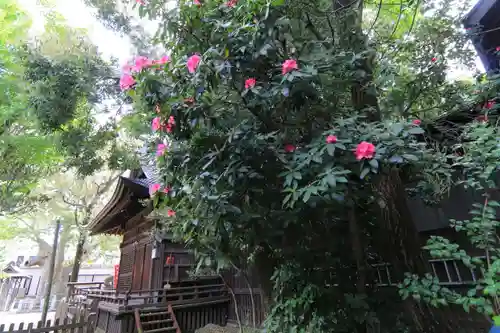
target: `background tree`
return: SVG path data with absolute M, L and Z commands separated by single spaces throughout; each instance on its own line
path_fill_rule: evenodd
M 71 274 L 71 281 L 76 282 L 81 264 L 86 260 L 92 258 L 98 261 L 106 255 L 116 259 L 119 240 L 112 237 L 89 237 L 86 227 L 91 220 L 102 208 L 103 204 L 108 201 L 113 191 L 113 187 L 118 176 L 117 172 L 100 172 L 82 179 L 78 177 L 75 171 L 62 174 L 57 174 L 41 183 L 36 190 L 47 195 L 50 199 L 43 204 L 33 208 L 29 213 L 13 215 L 10 220 L 4 221 L 9 223 L 10 234 L 4 238 L 28 239 L 37 244 L 38 252 L 34 260 L 29 261 L 28 266 L 38 265 L 43 267 L 41 286 L 46 285 L 49 268 L 49 258 L 53 250 L 51 240 L 53 236 L 56 218 L 60 218 L 62 226 L 57 249 L 53 283 L 55 293 L 62 294 L 66 287 L 66 281 L 67 267 L 72 267 Z M 69 251 L 76 251 L 72 260 L 66 260 Z M 114 251 L 101 251 L 114 245 Z M 40 291 L 39 296 L 43 296 L 43 291 Z M 108 262 L 111 258 L 106 258 Z
M 9 72 L 10 76 L 1 77 L 12 86 L 12 102 L 2 109 L 9 132 L 3 133 L 17 135 L 14 148 L 4 154 L 5 183 L 4 191 L 9 197 L 3 195 L 1 199 L 13 197 L 12 186 L 31 186 L 24 190 L 22 198 L 30 208 L 29 212 L 11 209 L 2 213 L 21 224 L 10 224 L 11 236 L 30 230 L 30 236 L 39 246 L 39 258 L 44 258 L 53 250 L 45 238 L 52 233 L 51 221 L 59 215 L 64 220 L 57 253 L 55 283 L 61 280 L 65 252 L 71 249 L 69 245 L 77 238 L 73 278 L 77 277 L 85 248 L 89 246 L 85 228 L 121 170 L 125 170 L 136 161 L 128 152 L 134 148 L 117 134 L 116 118 L 121 114 L 124 101 L 118 94 L 118 75 L 115 71 L 116 64 L 104 61 L 93 44 L 89 40 L 84 30 L 70 28 L 57 12 L 46 10 L 46 26 L 43 34 L 32 40 L 27 35 L 8 37 L 19 45 Z M 5 6 L 5 15 L 18 25 L 24 22 L 20 17 L 29 22 L 29 18 L 13 3 Z M 58 184 L 56 189 L 40 179 L 48 179 L 52 174 L 61 182 L 63 178 L 67 182 Z M 17 159 L 21 171 L 27 170 L 31 173 L 11 175 L 16 169 L 12 163 Z M 103 180 L 99 173 L 110 169 L 110 176 Z M 50 213 L 44 214 L 38 209 L 49 209 Z M 61 197 L 55 198 L 53 193 L 57 193 Z M 28 196 L 29 191 L 37 196 Z M 33 200 L 41 197 L 45 201 Z M 13 47 L 6 44 L 5 49 Z
M 61 156 L 55 147 L 55 138 L 49 134 L 40 133 L 35 121 L 27 109 L 28 90 L 23 77 L 25 70 L 23 57 L 28 39 L 28 31 L 31 24 L 29 16 L 20 9 L 16 2 L 11 0 L 0 3 L 0 23 L 4 28 L 0 33 L 0 91 L 0 159 L 0 213 L 4 214 L 21 210 L 28 207 L 37 199 L 29 196 L 31 190 L 41 176 L 51 172 L 61 163 Z
M 104 203 L 108 202 L 111 196 L 119 174 L 118 172 L 109 172 L 104 172 L 82 179 L 73 174 L 67 175 L 63 182 L 59 181 L 51 185 L 60 196 L 56 202 L 62 210 L 73 212 L 74 219 L 73 224 L 77 237 L 76 249 L 71 276 L 71 282 L 77 282 L 79 272 L 84 256 L 89 256 L 88 249 L 92 247 L 89 243 L 88 225 L 96 215 L 103 207 Z

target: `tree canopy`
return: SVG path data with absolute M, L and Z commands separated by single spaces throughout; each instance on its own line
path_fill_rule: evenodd
M 128 119 L 133 132 L 148 140 L 152 159 L 156 159 L 162 182 L 150 188 L 157 214 L 163 218 L 165 226 L 196 251 L 200 264 L 219 269 L 229 266 L 246 267 L 249 263 L 257 269 L 269 314 L 267 325 L 271 332 L 361 332 L 374 325 L 387 332 L 402 325 L 416 332 L 452 332 L 453 326 L 448 313 L 405 299 L 403 307 L 378 307 L 389 299 L 379 294 L 370 264 L 382 261 L 391 264 L 399 280 L 407 272 L 424 275 L 430 270 L 405 199 L 409 192 L 428 200 L 439 201 L 457 181 L 453 176 L 465 160 L 456 160 L 467 134 L 496 126 L 498 86 L 495 80 L 458 81 L 447 79 L 447 72 L 458 65 L 473 70 L 473 53 L 459 19 L 467 7 L 462 1 L 434 1 L 424 4 L 418 1 L 344 1 L 326 2 L 238 0 L 222 1 L 178 1 L 175 9 L 167 10 L 163 0 L 137 1 L 139 15 L 161 22 L 156 39 L 169 53 L 166 59 L 139 57 L 122 72 L 121 87 L 135 101 L 134 113 Z M 464 114 L 466 119 L 445 124 L 449 114 Z M 399 316 L 387 315 L 394 310 Z

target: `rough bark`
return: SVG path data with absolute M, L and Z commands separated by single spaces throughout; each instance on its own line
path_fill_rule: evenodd
M 51 282 L 54 288 L 54 294 L 64 294 L 66 286 L 63 276 L 63 269 L 65 252 L 68 242 L 71 237 L 69 228 L 63 228 L 60 234 L 59 240 L 57 248 L 55 265 L 53 278 Z M 40 300 L 43 296 L 48 286 L 49 264 L 49 258 L 53 248 L 46 242 L 40 239 L 38 242 L 40 253 L 43 252 L 44 259 L 30 264 L 33 265 L 40 265 L 43 269 L 40 284 L 41 288 L 37 294 L 37 299 Z
M 399 170 L 395 169 L 388 173 L 379 175 L 373 189 L 377 197 L 380 208 L 380 215 L 379 224 L 381 233 L 375 241 L 376 248 L 393 267 L 396 276 L 400 277 L 406 272 L 422 275 L 430 271 L 422 250 L 419 237 L 406 202 L 406 195 Z M 365 75 L 352 81 L 351 96 L 354 108 L 370 121 L 380 121 L 382 117 L 378 104 L 376 89 L 373 82 L 374 63 L 373 65 L 374 54 L 368 53 L 367 40 L 362 31 L 361 25 L 363 1 L 341 0 L 333 0 L 333 7 L 338 16 L 339 28 L 338 42 L 344 50 L 360 54 L 362 51 L 365 55 L 354 66 Z M 429 333 L 436 332 L 443 333 L 452 331 L 446 311 L 436 310 L 408 299 L 404 303 L 406 311 L 414 323 L 413 331 Z
M 273 275 L 275 266 L 270 256 L 266 252 L 262 252 L 257 255 L 256 262 L 255 266 L 258 274 L 259 286 L 261 293 L 261 305 L 264 313 L 268 314 L 271 308 L 272 304 L 272 299 L 273 283 L 271 279 L 272 275 Z
M 380 176 L 374 187 L 377 196 L 380 209 L 380 217 L 378 221 L 380 228 L 380 233 L 377 238 L 378 242 L 377 247 L 384 259 L 390 263 L 394 273 L 393 282 L 403 279 L 404 273 L 408 272 L 422 276 L 426 273 L 432 272 L 426 253 L 422 249 L 422 243 L 406 201 L 406 194 L 404 184 L 397 169 L 393 169 L 388 173 Z M 404 308 L 414 323 L 413 332 L 432 333 L 454 333 L 459 329 L 453 309 L 447 307 L 439 309 L 422 302 L 417 302 L 407 299 L 404 303 Z
M 75 257 L 71 273 L 71 277 L 70 281 L 73 282 L 77 282 L 80 268 L 84 253 L 84 248 L 87 241 L 87 236 L 85 231 L 80 232 L 80 233 L 76 249 Z
M 219 276 L 222 280 L 232 297 L 234 305 L 234 309 L 237 322 L 239 329 L 239 333 L 243 333 L 243 328 L 241 320 L 239 314 L 239 309 L 237 299 L 232 287 L 227 283 L 222 274 L 219 274 Z
M 351 244 L 353 252 L 353 259 L 356 264 L 357 270 L 357 277 L 355 283 L 355 289 L 358 294 L 365 294 L 366 290 L 366 272 L 367 274 L 366 265 L 366 261 L 363 248 L 363 244 L 361 238 L 361 231 L 360 231 L 355 210 L 355 206 L 349 208 L 348 215 L 349 230 L 350 236 Z

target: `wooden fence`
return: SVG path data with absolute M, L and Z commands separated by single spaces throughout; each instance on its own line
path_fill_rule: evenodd
M 0 279 L 0 311 L 6 311 L 10 310 L 16 299 L 25 297 L 31 283 L 31 277 L 23 276 L 15 276 L 13 277 L 8 277 Z
M 47 320 L 45 324 L 40 321 L 37 323 L 27 323 L 21 322 L 16 329 L 16 324 L 4 325 L 5 324 L 0 325 L 0 333 L 92 333 L 94 328 L 95 315 L 88 316 L 74 317 L 71 321 L 67 318 L 61 321 L 57 318 L 55 321 Z

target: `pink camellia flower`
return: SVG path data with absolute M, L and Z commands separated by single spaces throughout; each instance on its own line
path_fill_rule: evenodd
M 169 217 L 173 217 L 177 214 L 176 213 L 174 210 L 170 209 L 167 211 L 167 216 Z
M 122 91 L 130 89 L 136 82 L 134 78 L 129 74 L 123 74 L 121 78 L 120 77 L 120 82 L 119 84 Z
M 173 116 L 170 116 L 168 120 L 168 124 L 170 125 L 174 125 L 176 124 L 175 120 Z
M 175 120 L 173 116 L 170 116 L 167 123 L 166 127 L 166 131 L 169 133 L 171 133 L 173 129 L 173 128 L 176 124 Z
M 326 138 L 326 143 L 329 144 L 336 143 L 337 141 L 337 137 L 334 135 L 328 135 Z
M 245 82 L 245 89 L 249 89 L 253 88 L 256 84 L 256 79 L 254 78 L 248 78 Z
M 167 145 L 166 145 L 162 143 L 159 143 L 157 147 L 156 156 L 160 156 L 164 155 L 166 148 L 167 150 Z
M 228 7 L 232 7 L 231 8 L 235 6 L 236 6 L 237 2 L 237 0 L 229 0 L 226 2 L 226 6 Z
M 371 143 L 364 141 L 363 141 L 357 145 L 355 153 L 357 161 L 358 160 L 360 160 L 364 158 L 367 159 L 371 159 L 374 157 L 375 151 L 375 146 Z
M 136 0 L 136 4 L 137 3 L 141 5 L 145 5 L 145 0 Z
M 155 62 L 158 64 L 163 65 L 169 62 L 170 62 L 170 60 L 169 56 L 164 56 L 159 60 Z
M 497 46 L 496 49 L 496 51 L 500 51 L 500 46 Z
M 294 70 L 298 70 L 298 65 L 296 61 L 297 60 L 290 59 L 283 61 L 282 70 L 282 74 L 284 75 Z
M 166 187 L 163 189 L 163 193 L 168 194 L 171 190 L 171 188 L 167 186 L 168 187 Z
M 295 151 L 296 147 L 295 146 L 291 144 L 288 144 L 284 146 L 284 149 L 286 153 L 290 153 Z
M 490 109 L 495 105 L 495 101 L 490 100 L 490 101 L 487 102 L 484 107 L 488 109 Z
M 157 183 L 150 185 L 149 189 L 149 193 L 150 195 L 154 195 L 157 191 L 158 192 L 161 187 L 161 185 Z
M 203 4 L 199 1 L 201 0 L 193 0 L 193 4 L 199 6 L 201 6 Z
M 432 61 L 433 63 L 437 61 L 437 59 L 438 58 L 434 57 L 431 59 L 431 63 Z
M 417 119 L 414 119 L 412 122 L 413 125 L 419 126 L 421 124 L 421 120 Z
M 188 70 L 190 73 L 194 73 L 196 70 L 198 66 L 201 61 L 201 57 L 199 55 L 195 54 L 188 58 L 187 62 L 187 66 Z
M 125 63 L 122 67 L 122 71 L 125 73 L 130 74 L 133 68 L 134 67 L 127 63 Z
M 160 117 L 155 117 L 152 121 L 152 130 L 154 131 L 158 131 L 161 127 L 161 121 Z
M 148 58 L 144 56 L 140 56 L 135 59 L 134 66 L 132 66 L 132 70 L 138 72 L 139 72 L 145 68 L 150 67 L 152 64 L 153 66 L 153 61 Z

